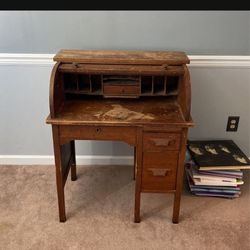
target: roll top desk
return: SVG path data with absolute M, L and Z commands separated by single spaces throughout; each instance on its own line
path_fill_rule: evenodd
M 71 169 L 71 180 L 76 180 L 75 140 L 102 140 L 123 141 L 134 147 L 135 157 L 135 199 L 134 222 L 140 222 L 140 201 L 142 192 L 159 193 L 174 192 L 173 223 L 178 223 L 182 187 L 187 135 L 188 128 L 194 126 L 190 114 L 191 91 L 189 71 L 186 65 L 190 62 L 184 52 L 148 51 L 96 51 L 62 50 L 53 58 L 56 62 L 51 74 L 50 87 L 50 114 L 47 119 L 47 123 L 52 125 L 59 213 L 60 222 L 66 221 L 64 193 L 64 187 L 69 172 Z

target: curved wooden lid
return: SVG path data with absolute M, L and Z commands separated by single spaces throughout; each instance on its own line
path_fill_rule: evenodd
M 164 65 L 162 64 L 171 65 L 181 65 L 190 63 L 189 59 L 184 52 L 170 51 L 126 51 L 116 50 L 118 51 L 112 50 L 60 50 L 53 59 L 58 62 L 84 63 L 103 64 L 123 64 L 146 65 Z

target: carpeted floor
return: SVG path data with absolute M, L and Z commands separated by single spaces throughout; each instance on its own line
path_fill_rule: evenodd
M 187 186 L 185 183 L 182 197 L 180 223 L 176 225 L 171 223 L 173 199 L 172 194 L 143 194 L 141 208 L 142 222 L 138 224 L 133 223 L 134 193 L 134 182 L 132 178 L 132 166 L 78 167 L 78 179 L 75 183 L 68 180 L 66 187 L 66 210 L 68 219 L 66 223 L 58 223 L 58 216 L 54 166 L 0 166 L 0 250 L 44 249 L 48 250 L 77 249 L 169 249 L 233 249 L 250 250 L 250 209 L 249 172 L 245 172 L 244 179 L 246 183 L 243 186 L 241 197 L 233 200 L 217 198 L 199 197 L 192 196 L 187 190 Z

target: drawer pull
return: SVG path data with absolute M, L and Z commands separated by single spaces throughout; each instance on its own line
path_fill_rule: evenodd
M 164 176 L 168 175 L 168 174 L 171 170 L 172 169 L 161 168 L 163 169 L 155 168 L 150 168 L 148 169 L 152 174 L 154 176 Z
M 155 138 L 150 140 L 157 146 L 171 146 L 175 144 L 175 140 L 168 140 L 160 138 Z

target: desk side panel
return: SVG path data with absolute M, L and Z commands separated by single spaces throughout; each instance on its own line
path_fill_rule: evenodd
M 191 102 L 191 86 L 189 70 L 188 70 L 187 66 L 184 66 L 184 75 L 180 77 L 179 81 L 178 98 L 178 100 L 177 98 L 179 104 L 185 120 L 188 121 L 190 120 Z
M 50 90 L 49 96 L 50 114 L 51 118 L 54 118 L 59 111 L 62 106 L 64 101 L 63 84 L 62 74 L 60 74 L 58 70 L 60 63 L 56 63 L 52 70 L 50 80 Z

